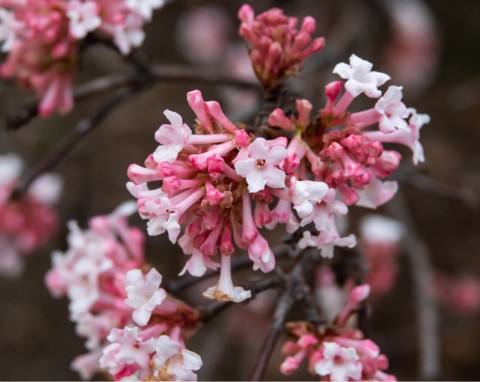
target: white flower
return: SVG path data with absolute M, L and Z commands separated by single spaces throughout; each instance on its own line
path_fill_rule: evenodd
M 394 244 L 399 242 L 402 238 L 405 232 L 405 228 L 403 224 L 397 221 L 382 215 L 369 214 L 363 217 L 360 222 L 360 232 L 363 240 L 370 243 L 390 243 Z
M 123 329 L 113 328 L 107 338 L 111 343 L 103 349 L 103 354 L 100 360 L 100 366 L 107 369 L 110 374 L 115 375 L 128 365 L 136 364 L 143 369 L 148 369 L 151 356 L 155 350 L 156 341 L 152 338 L 144 342 L 139 338 L 138 327 L 129 327 L 127 326 Z
M 356 97 L 362 93 L 364 93 L 371 98 L 377 98 L 381 96 L 381 92 L 378 88 L 391 78 L 387 75 L 379 72 L 371 71 L 373 64 L 353 54 L 350 57 L 350 64 L 342 63 L 337 64 L 332 72 L 339 75 L 346 80 L 345 87 L 352 97 Z
M 125 279 L 127 298 L 125 304 L 135 309 L 132 315 L 134 321 L 140 326 L 145 326 L 148 322 L 154 309 L 162 303 L 166 297 L 166 291 L 160 288 L 162 277 L 158 271 L 153 267 L 145 276 L 139 269 L 133 269 L 127 272 Z
M 249 158 L 235 162 L 235 169 L 238 174 L 246 178 L 249 192 L 254 193 L 263 190 L 266 185 L 272 188 L 283 188 L 285 185 L 285 179 L 286 175 L 284 171 L 280 170 L 278 167 L 288 155 L 287 151 L 284 147 L 276 145 L 272 147 L 268 143 L 264 138 L 257 138 L 248 148 Z
M 70 20 L 70 34 L 77 39 L 82 39 L 90 32 L 96 29 L 100 26 L 102 21 L 98 14 L 99 10 L 97 3 L 92 1 L 83 2 L 76 0 L 72 0 L 67 3 L 67 16 Z
M 169 120 L 171 124 L 165 124 L 160 127 L 155 134 L 155 140 L 161 144 L 153 154 L 154 160 L 158 163 L 167 162 L 171 163 L 176 160 L 178 154 L 188 143 L 191 134 L 191 130 L 187 125 L 183 123 L 181 116 L 177 113 L 173 112 L 169 110 L 165 110 L 164 113 Z
M 161 7 L 165 4 L 165 0 L 126 0 L 126 6 L 133 11 L 137 12 L 146 20 L 151 20 L 153 10 Z
M 140 46 L 145 38 L 145 34 L 143 30 L 143 19 L 140 15 L 134 14 L 128 14 L 123 24 L 105 25 L 104 29 L 112 35 L 114 43 L 123 55 L 129 54 L 132 48 Z
M 156 340 L 155 353 L 153 360 L 156 369 L 161 371 L 162 380 L 189 381 L 197 381 L 197 375 L 193 372 L 200 369 L 203 363 L 199 355 L 191 351 L 187 350 L 183 344 L 170 338 L 166 335 L 162 335 Z
M 21 173 L 23 165 L 21 159 L 17 156 L 13 154 L 9 154 L 2 156 L 0 154 L 0 185 L 9 185 L 17 181 Z
M 350 347 L 348 348 L 343 347 L 333 342 L 323 342 L 323 358 L 315 364 L 315 372 L 322 377 L 326 376 L 330 376 L 329 381 L 348 381 L 350 378 L 356 381 L 360 380 L 362 373 L 362 365 L 355 349 Z
M 20 28 L 20 24 L 15 18 L 14 13 L 0 7 L 0 41 L 4 41 L 0 51 L 4 52 L 8 52 L 11 48 L 15 40 L 17 30 Z
M 43 203 L 49 204 L 51 205 L 55 203 L 59 200 L 63 186 L 62 179 L 58 175 L 52 174 L 44 174 L 35 180 L 28 190 L 29 194 L 37 200 Z
M 245 300 L 251 298 L 251 292 L 233 284 L 231 273 L 231 256 L 223 256 L 222 254 L 220 277 L 217 285 L 208 288 L 203 294 L 204 297 L 221 301 L 232 301 L 237 303 Z
M 402 96 L 402 87 L 396 86 L 390 86 L 387 91 L 377 102 L 375 106 L 376 111 L 381 114 L 379 125 L 380 130 L 385 133 L 389 133 L 393 132 L 397 129 L 404 130 L 408 130 L 408 126 L 405 120 L 409 115 L 409 111 L 403 102 L 401 102 Z
M 321 201 L 326 195 L 329 189 L 327 184 L 323 182 L 307 181 L 297 181 L 292 178 L 293 188 L 293 201 L 294 207 L 298 214 L 301 218 L 305 218 L 310 215 L 313 211 L 314 205 Z

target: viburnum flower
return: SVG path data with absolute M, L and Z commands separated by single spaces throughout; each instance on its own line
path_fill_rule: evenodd
M 97 2 L 93 1 L 87 1 L 73 0 L 68 3 L 66 14 L 69 19 L 69 29 L 72 36 L 77 39 L 83 39 L 90 32 L 96 29 L 100 26 L 102 21 L 99 15 L 99 6 Z
M 60 197 L 62 186 L 62 182 L 58 176 L 51 174 L 46 174 L 36 179 L 31 186 L 26 194 L 17 199 L 9 199 L 20 177 L 23 165 L 21 159 L 13 154 L 0 155 L 0 274 L 9 277 L 16 277 L 20 275 L 24 266 L 24 257 L 31 254 L 51 238 L 56 233 L 58 217 L 54 207 Z
M 180 301 L 168 295 L 161 286 L 162 276 L 144 261 L 144 236 L 138 229 L 128 226 L 128 218 L 135 210 L 135 204 L 130 201 L 121 205 L 109 215 L 90 218 L 88 230 L 83 231 L 73 221 L 69 224 L 71 232 L 68 238 L 70 247 L 66 253 L 55 252 L 52 257 L 53 266 L 46 276 L 46 283 L 51 293 L 57 297 L 67 295 L 69 299 L 70 319 L 76 323 L 76 334 L 87 339 L 85 345 L 89 352 L 74 359 L 71 366 L 84 378 L 90 378 L 103 367 L 107 368 L 115 379 L 119 380 L 125 377 L 134 378 L 136 373 L 147 376 L 157 371 L 150 369 L 152 353 L 155 351 L 156 341 L 161 335 L 171 335 L 181 342 L 189 337 L 198 325 L 199 315 L 197 311 Z
M 324 87 L 328 102 L 311 120 L 312 104 L 306 100 L 295 100 L 296 114 L 288 117 L 282 109 L 275 109 L 268 118 L 269 125 L 283 129 L 289 134 L 294 133 L 287 146 L 288 156 L 284 159 L 283 170 L 303 181 L 308 173 L 313 174 L 313 180 L 324 182 L 331 188 L 336 190 L 345 204 L 350 205 L 354 204 L 369 208 L 375 208 L 389 201 L 396 193 L 398 186 L 395 181 L 384 181 L 399 165 L 401 157 L 397 151 L 383 149 L 382 143 L 386 142 L 407 145 L 414 153 L 414 164 L 424 159 L 418 131 L 429 119 L 427 115 L 417 115 L 413 109 L 408 109 L 401 101 L 401 87 L 391 85 L 383 97 L 379 86 L 389 79 L 388 75 L 372 71 L 372 64 L 353 55 L 349 64 L 338 64 L 334 70 L 347 80 L 346 82 L 335 81 Z M 363 93 L 372 98 L 380 98 L 371 109 L 350 113 L 346 110 L 354 99 Z M 368 127 L 378 123 L 379 130 L 372 130 Z
M 331 381 L 337 381 L 358 380 L 361 378 L 362 370 L 362 366 L 359 360 L 359 358 L 354 348 L 348 347 L 349 348 L 342 347 L 336 343 L 324 342 L 323 347 L 321 351 L 323 358 L 318 361 L 315 365 L 315 372 L 319 375 L 323 377 L 329 376 Z
M 333 215 L 337 213 L 346 213 L 346 206 L 341 202 L 335 203 L 335 191 L 322 182 L 310 181 L 299 181 L 285 172 L 285 164 L 287 139 L 283 137 L 271 140 L 253 137 L 229 120 L 215 101 L 204 101 L 199 91 L 191 91 L 186 98 L 197 117 L 194 135 L 178 114 L 166 110 L 165 115 L 170 119 L 171 125 L 161 125 L 154 137 L 162 144 L 145 160 L 145 168 L 134 164 L 129 167 L 128 174 L 131 182 L 126 185 L 130 191 L 138 200 L 137 204 L 140 215 L 149 220 L 147 224 L 150 236 L 168 232 L 169 238 L 174 244 L 183 231 L 179 243 L 185 254 L 192 256 L 181 273 L 188 272 L 195 276 L 202 276 L 208 268 L 215 269 L 221 267 L 219 282 L 204 293 L 204 297 L 239 302 L 250 297 L 250 292 L 233 285 L 230 268 L 230 257 L 234 251 L 234 244 L 248 251 L 254 270 L 271 271 L 275 265 L 275 258 L 268 243 L 259 232 L 259 228 L 273 229 L 279 223 L 286 224 L 288 230 L 293 232 L 299 225 L 291 207 L 299 210 L 303 226 L 314 220 L 318 228 L 326 231 L 320 241 L 323 246 L 343 245 L 336 231 Z M 162 187 L 150 190 L 147 183 L 162 180 Z M 275 202 L 276 206 L 271 210 L 269 206 Z M 219 253 L 221 261 L 214 260 Z M 340 212 L 338 203 L 343 207 Z
M 160 274 L 153 268 L 144 276 L 139 269 L 134 269 L 127 272 L 125 279 L 127 295 L 127 299 L 125 300 L 125 304 L 135 309 L 133 313 L 133 319 L 138 325 L 143 326 L 147 324 L 151 316 L 153 310 L 163 302 L 166 297 L 166 293 L 163 289 L 159 289 L 162 278 Z
M 272 188 L 283 188 L 285 185 L 285 180 L 286 176 L 285 172 L 279 169 L 279 166 L 287 156 L 287 152 L 285 148 L 281 143 L 277 145 L 273 143 L 269 145 L 265 139 L 261 138 L 257 138 L 253 143 L 249 145 L 248 150 L 249 157 L 235 162 L 235 169 L 238 174 L 246 178 L 249 192 L 254 193 L 263 190 L 266 185 Z
M 284 344 L 282 352 L 287 355 L 279 370 L 284 374 L 289 375 L 299 368 L 304 359 L 308 359 L 308 369 L 310 373 L 319 375 L 322 381 L 362 381 L 366 380 L 389 381 L 396 381 L 395 377 L 384 372 L 388 367 L 388 359 L 380 353 L 378 346 L 372 341 L 364 338 L 363 333 L 358 329 L 351 329 L 346 326 L 349 319 L 358 309 L 361 303 L 368 297 L 370 289 L 367 285 L 361 285 L 353 288 L 349 299 L 343 309 L 334 321 L 318 329 L 304 322 L 299 322 L 287 324 L 290 332 L 296 339 L 296 341 L 288 341 Z
M 373 65 L 369 62 L 360 58 L 354 54 L 350 56 L 350 64 L 340 63 L 335 66 L 333 73 L 337 74 L 344 79 L 347 80 L 344 85 L 347 93 L 354 98 L 363 93 L 371 98 L 378 98 L 383 93 L 377 88 L 390 79 L 390 76 L 380 72 L 372 71 Z
M 158 337 L 155 350 L 156 353 L 153 359 L 153 362 L 157 370 L 161 370 L 159 374 L 163 380 L 190 381 L 194 381 L 198 379 L 194 372 L 200 369 L 203 363 L 199 355 L 185 348 L 185 347 L 181 342 L 176 341 L 165 335 Z

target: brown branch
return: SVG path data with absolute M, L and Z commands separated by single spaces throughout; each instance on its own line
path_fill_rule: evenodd
M 274 275 L 260 280 L 259 280 L 242 284 L 243 288 L 250 290 L 253 298 L 258 294 L 266 290 L 272 289 L 277 287 L 281 285 L 285 281 L 278 275 Z M 204 323 L 209 321 L 226 308 L 233 305 L 233 302 L 229 301 L 217 301 L 206 306 L 201 307 L 197 308 L 201 311 L 201 318 Z
M 395 198 L 387 205 L 387 209 L 394 218 L 402 222 L 408 231 L 407 234 L 407 240 L 404 240 L 404 247 L 409 258 L 414 281 L 416 304 L 416 308 L 419 322 L 418 333 L 420 352 L 420 364 L 419 377 L 424 380 L 435 380 L 441 376 L 440 350 L 439 337 L 439 323 L 438 308 L 435 300 L 429 293 L 430 285 L 432 278 L 432 266 L 430 260 L 430 255 L 428 247 L 422 239 L 415 226 L 414 220 L 409 211 L 409 207 L 401 190 L 400 189 Z
M 103 120 L 120 104 L 128 99 L 135 91 L 132 87 L 121 91 L 110 98 L 103 104 L 90 116 L 80 121 L 66 139 L 52 152 L 29 173 L 21 180 L 12 194 L 11 198 L 19 198 L 27 191 L 32 182 L 44 173 L 54 169 L 87 134 L 91 132 L 100 125 Z
M 299 262 L 288 275 L 285 290 L 279 299 L 273 316 L 273 320 L 257 357 L 253 371 L 250 378 L 251 381 L 259 381 L 263 379 L 269 361 L 273 351 L 283 329 L 284 323 L 288 314 L 292 308 L 295 302 L 303 298 L 302 288 L 304 284 L 305 276 L 312 268 L 313 263 L 319 260 L 319 255 L 318 250 L 309 249 L 304 251 Z
M 442 181 L 423 174 L 415 170 L 405 171 L 407 173 L 400 177 L 401 180 L 419 189 L 432 194 L 449 199 L 464 203 L 471 207 L 475 207 L 479 201 L 473 189 L 465 187 L 461 187 L 449 184 Z
M 234 87 L 241 89 L 251 89 L 259 91 L 260 87 L 257 83 L 223 75 L 219 75 L 218 72 L 207 68 L 198 69 L 183 65 L 154 65 L 146 76 L 151 85 L 158 83 L 181 82 L 193 82 L 199 84 L 208 84 L 220 86 Z M 99 78 L 78 86 L 74 91 L 73 96 L 75 103 L 102 93 L 126 86 L 131 86 L 144 80 L 138 72 L 131 74 L 115 74 Z M 6 113 L 4 120 L 5 129 L 15 130 L 24 126 L 38 116 L 38 98 L 35 98 L 15 107 Z M 140 65 L 146 65 L 142 61 L 134 60 L 136 68 Z

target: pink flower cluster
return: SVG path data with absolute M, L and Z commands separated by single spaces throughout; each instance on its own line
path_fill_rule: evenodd
M 293 17 L 286 17 L 281 9 L 273 8 L 255 17 L 254 10 L 246 3 L 240 9 L 238 15 L 242 22 L 239 31 L 240 35 L 248 42 L 251 61 L 257 77 L 265 88 L 272 89 L 281 83 L 287 76 L 296 75 L 301 71 L 304 60 L 324 48 L 324 38 L 312 38 L 317 22 L 311 17 L 305 17 L 300 28 L 297 30 L 298 19 Z
M 52 259 L 52 268 L 46 276 L 46 283 L 51 293 L 58 297 L 67 295 L 70 301 L 69 307 L 71 320 L 75 322 L 77 334 L 87 340 L 85 345 L 89 352 L 76 358 L 72 363 L 72 368 L 78 371 L 83 378 L 90 378 L 102 368 L 118 380 L 129 380 L 153 378 L 159 374 L 163 376 L 174 376 L 179 380 L 194 380 L 195 375 L 192 371 L 201 367 L 201 360 L 196 354 L 186 350 L 184 341 L 197 327 L 199 315 L 194 309 L 168 295 L 160 286 L 163 277 L 144 261 L 144 236 L 141 231 L 128 225 L 128 217 L 135 209 L 134 203 L 129 202 L 119 206 L 111 215 L 94 217 L 89 222 L 89 229 L 83 232 L 75 222 L 70 222 L 69 248 L 66 253 L 54 252 Z
M 383 96 L 379 86 L 385 83 L 390 77 L 385 74 L 372 71 L 372 64 L 352 54 L 350 64 L 340 63 L 333 70 L 347 81 L 334 81 L 326 86 L 327 103 L 316 115 L 314 119 L 310 120 L 312 105 L 308 100 L 296 100 L 296 115 L 287 116 L 282 109 L 275 109 L 267 120 L 271 126 L 275 126 L 294 134 L 287 148 L 289 154 L 284 165 L 285 170 L 303 179 L 310 172 L 315 180 L 324 182 L 330 187 L 338 191 L 343 202 L 348 205 L 354 204 L 369 208 L 375 208 L 389 201 L 395 194 L 398 187 L 396 181 L 382 181 L 398 168 L 401 156 L 397 151 L 384 149 L 383 143 L 403 144 L 412 150 L 414 164 L 424 161 L 423 149 L 419 141 L 419 132 L 423 125 L 429 121 L 429 117 L 406 107 L 402 101 L 402 87 L 390 86 Z M 370 98 L 378 98 L 374 107 L 370 109 L 353 113 L 347 112 L 347 108 L 361 93 Z M 378 123 L 378 130 L 367 129 Z
M 171 124 L 161 125 L 154 137 L 160 144 L 154 153 L 147 157 L 144 167 L 134 164 L 129 167 L 128 174 L 131 182 L 126 185 L 130 191 L 138 200 L 138 209 L 141 216 L 148 221 L 148 231 L 151 236 L 168 232 L 170 242 L 175 243 L 180 235 L 182 226 L 186 226 L 184 232 L 178 241 L 185 254 L 191 256 L 181 274 L 188 272 L 195 276 L 202 276 L 208 268 L 216 269 L 220 265 L 215 259 L 219 251 L 221 268 L 219 283 L 203 293 L 205 297 L 220 300 L 242 301 L 250 297 L 250 292 L 233 286 L 230 265 L 235 243 L 239 248 L 246 249 L 253 263 L 254 270 L 271 271 L 275 265 L 275 258 L 266 239 L 259 233 L 259 228 L 273 229 L 278 223 L 285 224 L 290 233 L 299 227 L 313 222 L 322 233 L 319 242 L 325 256 L 332 256 L 333 245 L 354 245 L 354 237 L 340 239 L 334 218 L 347 212 L 345 204 L 335 200 L 335 191 L 322 182 L 299 180 L 284 171 L 288 155 L 286 137 L 270 140 L 252 137 L 243 129 L 233 124 L 223 113 L 218 103 L 214 101 L 205 102 L 198 90 L 187 94 L 188 103 L 197 116 L 195 135 L 176 112 L 164 111 Z M 163 182 L 160 188 L 149 189 L 147 183 L 159 181 Z M 295 215 L 294 209 L 300 218 L 300 222 Z
M 270 140 L 248 134 L 243 125 L 231 123 L 216 101 L 204 101 L 199 91 L 188 92 L 187 99 L 196 116 L 195 135 L 177 113 L 168 110 L 164 113 L 171 123 L 162 125 L 154 135 L 159 146 L 145 161 L 145 167 L 134 164 L 129 167 L 128 174 L 131 181 L 126 186 L 138 200 L 138 211 L 148 222 L 149 235 L 168 233 L 171 242 L 175 244 L 184 228 L 179 243 L 185 254 L 191 256 L 181 274 L 188 272 L 195 276 L 202 276 L 208 268 L 215 269 L 221 266 L 220 281 L 203 293 L 206 298 L 239 302 L 250 297 L 250 292 L 233 285 L 230 266 L 234 245 L 247 250 L 256 270 L 271 271 L 275 265 L 275 258 L 267 242 L 259 232 L 260 228 L 272 229 L 280 223 L 285 224 L 288 232 L 294 232 L 300 227 L 313 226 L 312 230 L 307 230 L 298 244 L 300 248 L 314 246 L 320 249 L 323 256 L 332 257 L 335 246 L 353 247 L 356 243 L 354 235 L 342 237 L 337 228 L 336 219 L 347 214 L 347 204 L 375 208 L 389 201 L 397 191 L 397 182 L 384 180 L 398 167 L 401 156 L 397 151 L 383 149 L 383 142 L 407 145 L 414 153 L 414 162 L 423 161 L 423 149 L 419 142 L 419 129 L 430 119 L 403 105 L 401 87 L 391 85 L 384 95 L 379 88 L 390 78 L 385 74 L 372 71 L 372 64 L 352 54 L 350 64 L 340 63 L 334 69 L 346 82 L 336 81 L 326 85 L 327 103 L 312 119 L 312 104 L 306 100 L 296 100 L 294 113 L 288 115 L 280 108 L 274 110 L 268 118 L 268 124 L 277 130 L 279 137 Z M 287 75 L 285 62 L 272 66 L 269 55 L 260 54 L 260 43 L 280 47 L 281 57 L 287 57 L 301 45 L 311 54 L 319 43 L 311 43 L 310 34 L 315 21 L 307 19 L 297 36 L 295 28 L 296 19 L 288 19 L 278 10 L 274 9 L 255 18 L 249 5 L 239 11 L 243 22 L 241 31 L 254 46 L 251 55 L 253 62 L 263 62 L 265 68 L 277 67 L 276 74 Z M 378 99 L 372 109 L 351 113 L 346 108 L 361 94 Z M 148 183 L 162 181 L 161 186 L 150 189 Z M 297 65 L 305 59 L 304 55 L 294 55 Z M 379 130 L 368 129 L 377 123 Z M 215 261 L 219 252 L 221 261 Z M 260 38 L 261 31 L 266 39 Z
M 22 168 L 22 163 L 19 157 L 12 154 L 0 156 L 0 274 L 10 277 L 18 276 L 23 269 L 23 257 L 33 252 L 46 242 L 57 231 L 57 214 L 53 206 L 59 198 L 61 190 L 61 182 L 59 178 L 51 173 L 37 179 L 32 185 L 26 195 L 16 200 L 9 199 L 19 179 Z
M 359 309 L 360 303 L 368 297 L 369 285 L 361 285 L 353 289 L 349 299 L 343 309 L 332 324 L 319 330 L 304 322 L 291 323 L 290 332 L 297 339 L 293 341 L 287 341 L 281 351 L 288 356 L 280 366 L 281 372 L 286 375 L 290 375 L 299 368 L 304 359 L 308 359 L 308 370 L 313 374 L 319 376 L 322 381 L 396 381 L 395 377 L 384 372 L 388 367 L 388 360 L 385 355 L 381 354 L 379 348 L 373 341 L 366 339 L 360 330 L 348 328 L 347 323 L 354 313 Z
M 40 96 L 39 112 L 43 116 L 48 116 L 56 110 L 64 113 L 70 111 L 73 105 L 72 85 L 79 61 L 78 53 L 79 43 L 88 33 L 96 31 L 112 39 L 122 54 L 128 54 L 132 47 L 138 47 L 144 39 L 143 25 L 151 18 L 153 10 L 162 6 L 165 0 L 0 0 L 0 42 L 3 41 L 2 52 L 8 52 L 7 60 L 0 67 L 0 76 L 16 79 L 22 87 L 35 90 Z

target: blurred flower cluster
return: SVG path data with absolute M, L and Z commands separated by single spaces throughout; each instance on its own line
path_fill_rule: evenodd
M 153 10 L 164 5 L 164 0 L 0 0 L 0 41 L 4 41 L 1 50 L 7 53 L 7 59 L 0 67 L 0 76 L 15 79 L 22 87 L 34 90 L 40 96 L 39 111 L 40 115 L 47 116 L 57 110 L 64 113 L 70 111 L 73 105 L 73 84 L 80 60 L 79 51 L 82 42 L 90 32 L 98 32 L 99 36 L 111 39 L 120 52 L 124 55 L 128 54 L 132 48 L 140 46 L 144 38 L 143 26 L 151 19 Z
M 24 263 L 23 258 L 37 249 L 52 237 L 57 229 L 57 213 L 53 207 L 60 197 L 62 186 L 60 178 L 52 174 L 46 174 L 36 180 L 29 189 L 28 193 L 20 198 L 11 198 L 12 193 L 19 181 L 23 165 L 21 159 L 14 154 L 0 155 L 0 274 L 9 277 L 16 277 L 22 272 Z

